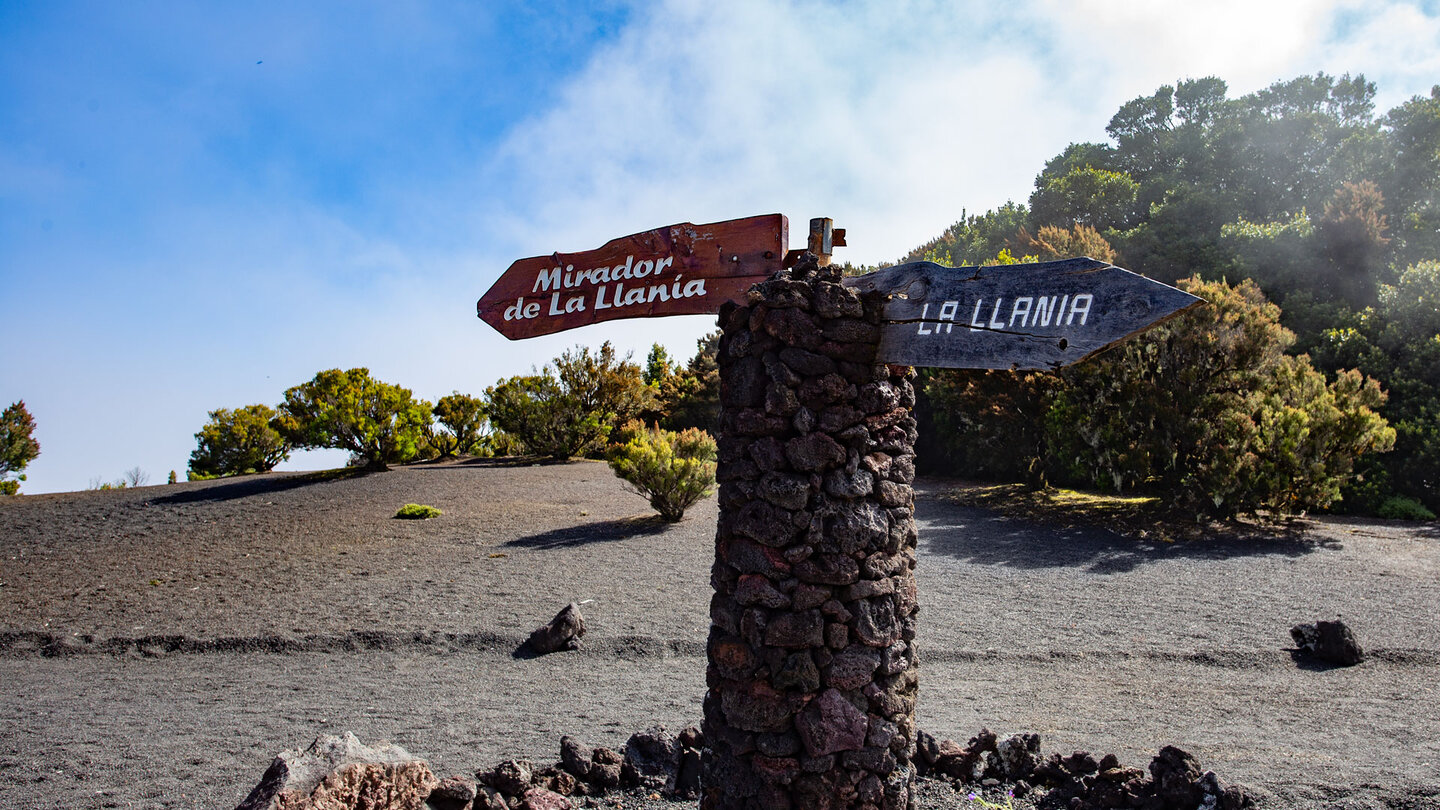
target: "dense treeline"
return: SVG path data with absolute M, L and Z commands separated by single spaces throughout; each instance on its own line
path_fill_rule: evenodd
M 1335 505 L 1362 511 L 1417 514 L 1418 503 L 1440 510 L 1440 131 L 1440 86 L 1377 117 L 1374 86 L 1361 77 L 1299 77 L 1232 100 L 1219 78 L 1180 82 L 1122 105 L 1107 127 L 1108 143 L 1073 143 L 1043 166 L 1027 205 L 1013 203 L 962 220 L 906 258 L 962 265 L 1075 255 L 1107 259 L 1162 281 L 1185 283 L 1213 304 L 1075 369 L 1054 375 L 928 374 L 921 416 L 944 431 L 931 431 L 930 469 L 1041 482 L 1045 479 L 1165 493 L 1184 504 L 1227 513 L 1265 509 L 1281 513 Z
M 1232 99 L 1215 77 L 1182 82 L 1122 105 L 1107 127 L 1107 143 L 1073 143 L 1043 166 L 1027 204 L 1012 203 L 962 220 L 906 257 L 956 266 L 1092 256 L 1180 286 L 1210 302 L 1078 366 L 1051 373 L 922 371 L 920 462 L 931 471 L 1047 484 L 1053 482 L 1159 494 L 1195 513 L 1284 515 L 1328 506 L 1411 517 L 1440 506 L 1440 88 L 1376 116 L 1373 85 L 1360 77 L 1317 75 Z M 327 371 L 285 392 L 284 403 L 212 412 L 191 457 L 192 478 L 269 470 L 297 447 L 340 447 L 366 467 L 454 455 L 608 456 L 616 470 L 672 518 L 710 484 L 661 480 L 710 463 L 719 410 L 718 331 L 701 339 L 693 359 L 676 364 L 657 343 L 642 366 L 605 344 L 597 350 L 578 345 L 535 372 L 498 381 L 478 397 L 457 393 L 431 404 L 360 369 Z

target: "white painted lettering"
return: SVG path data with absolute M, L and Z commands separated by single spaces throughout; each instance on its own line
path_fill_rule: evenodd
M 683 297 L 689 297 L 704 296 L 706 292 L 704 279 L 694 279 L 686 282 L 683 293 Z
M 548 314 L 554 316 L 585 310 L 585 298 L 583 295 L 567 297 L 563 310 L 559 306 L 560 292 L 552 293 Z
M 1030 319 L 1029 325 L 1033 326 L 1037 325 L 1047 327 L 1050 325 L 1058 298 L 1051 296 L 1042 296 L 1037 299 L 1036 307 Z
M 1005 326 L 1004 322 L 997 317 L 1004 298 L 997 298 L 988 325 L 990 329 L 1003 329 Z
M 1093 300 L 1093 295 L 1089 294 L 1079 294 L 1074 297 L 1066 322 L 1067 325 L 1071 325 L 1076 315 L 1080 315 L 1080 325 L 1085 325 L 1088 318 L 1088 314 Z
M 597 288 L 596 295 L 595 310 L 598 311 L 604 309 L 611 308 L 611 304 L 606 303 L 605 298 L 605 287 L 601 286 Z
M 647 303 L 654 303 L 657 299 L 663 302 L 669 300 L 669 292 L 665 284 L 661 284 L 650 287 L 647 299 Z
M 928 313 L 928 303 L 922 304 L 922 311 L 918 326 L 917 335 L 927 335 L 934 334 L 933 330 L 929 329 L 926 320 Z
M 959 301 L 946 301 L 941 307 L 938 318 L 942 321 L 949 321 L 944 326 L 946 334 L 951 334 L 953 327 L 953 321 L 955 320 L 958 309 Z M 937 324 L 936 330 L 938 334 L 939 327 Z
M 1009 326 L 1014 327 L 1018 318 L 1020 326 L 1025 326 L 1033 304 L 1033 297 L 1026 297 L 1016 298 L 1009 321 Z
M 661 274 L 665 268 L 671 266 L 672 262 L 672 257 L 666 257 L 656 261 L 654 272 L 657 275 Z
M 985 326 L 980 320 L 980 312 L 983 302 L 983 298 L 978 298 L 975 307 L 970 324 L 970 331 L 978 331 Z
M 633 271 L 636 278 L 643 278 L 649 275 L 653 270 L 654 264 L 653 260 L 646 259 L 636 263 Z
M 646 292 L 644 288 L 639 288 L 626 291 L 624 298 L 624 305 L 629 306 L 635 304 L 642 304 L 645 302 Z
M 627 256 L 626 262 L 622 265 L 615 265 L 612 269 L 612 277 L 616 279 L 627 279 L 636 278 L 632 274 L 632 270 L 633 256 Z
M 564 269 L 558 266 L 547 271 L 543 270 L 538 273 L 535 284 L 532 288 L 532 293 L 548 291 L 552 289 L 560 289 L 562 285 L 561 276 Z

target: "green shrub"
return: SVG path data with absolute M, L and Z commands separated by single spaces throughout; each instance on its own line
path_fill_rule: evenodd
M 623 430 L 632 437 L 623 445 L 615 445 L 610 452 L 608 461 L 615 474 L 648 499 L 652 507 L 668 522 L 678 522 L 687 508 L 710 494 L 715 478 L 716 443 L 708 433 L 694 428 L 676 432 L 655 428 L 636 431 L 628 424 Z
M 611 343 L 605 342 L 595 354 L 585 347 L 566 352 L 538 373 L 506 379 L 487 389 L 485 408 L 493 427 L 505 435 L 496 445 L 522 446 L 527 453 L 561 459 L 602 453 L 612 430 L 640 414 L 649 404 L 654 395 L 643 379 L 643 371 L 637 364 L 617 358 Z
M 1392 496 L 1383 501 L 1377 511 L 1378 516 L 1385 519 L 1415 521 L 1430 520 L 1435 519 L 1436 515 L 1417 500 L 1413 498 L 1402 496 Z
M 415 458 L 424 439 L 424 428 L 432 422 L 431 403 L 415 399 L 409 389 L 379 381 L 371 377 L 368 369 L 362 367 L 343 371 L 336 369 L 319 372 L 312 381 L 288 389 L 271 425 L 290 445 L 299 448 L 331 448 L 348 450 L 371 470 L 386 470 L 389 463 L 401 463 Z
M 267 472 L 289 457 L 290 445 L 271 425 L 277 413 L 265 404 L 255 404 L 232 410 L 223 408 L 209 412 L 209 421 L 195 435 L 197 446 L 191 453 L 188 468 L 192 474 L 209 478 Z
M 442 514 L 441 510 L 431 506 L 412 503 L 409 503 L 398 510 L 394 517 L 400 519 L 412 519 L 423 520 L 437 517 Z
M 485 439 L 488 423 L 483 399 L 457 392 L 437 400 L 433 408 L 435 422 L 427 432 L 428 442 L 438 457 L 450 457 L 462 454 L 481 456 L 489 454 Z M 444 430 L 435 429 L 436 424 Z

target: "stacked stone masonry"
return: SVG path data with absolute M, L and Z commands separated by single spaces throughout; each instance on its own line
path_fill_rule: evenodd
M 708 749 L 703 769 L 704 810 L 865 809 L 906 810 L 911 802 L 917 684 L 915 566 L 913 369 L 876 364 L 883 298 L 842 287 L 837 270 L 819 267 L 808 255 L 790 271 L 751 288 L 746 305 L 728 305 L 720 314 L 721 422 L 718 471 L 720 512 L 716 541 L 704 724 Z

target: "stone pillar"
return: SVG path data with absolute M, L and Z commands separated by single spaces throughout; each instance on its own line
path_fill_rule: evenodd
M 707 751 L 702 776 L 704 810 L 853 808 L 899 810 L 911 807 L 917 683 L 915 563 L 913 369 L 875 364 L 883 301 L 875 294 L 862 295 L 839 284 L 839 273 L 807 254 L 794 270 L 752 287 L 745 306 L 728 305 L 720 314 L 721 431 L 718 474 L 720 514 L 716 540 L 704 723 Z

